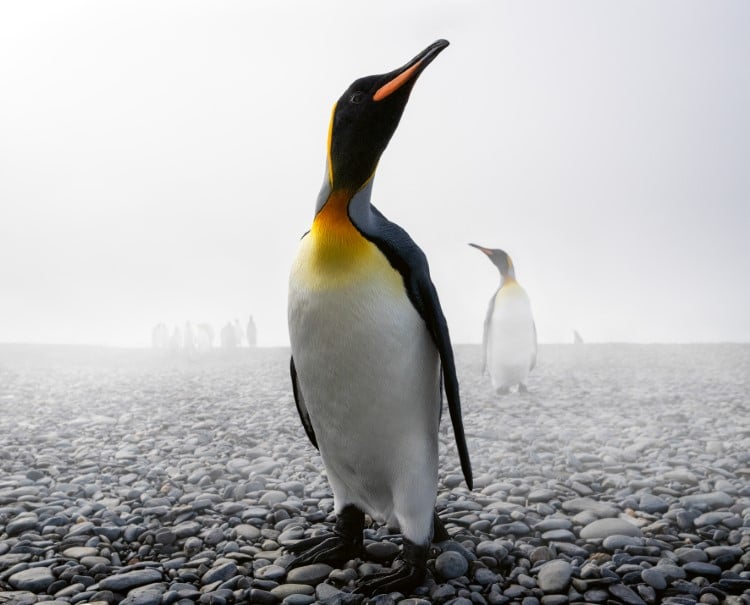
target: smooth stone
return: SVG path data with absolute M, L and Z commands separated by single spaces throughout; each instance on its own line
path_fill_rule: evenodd
M 515 521 L 510 523 L 495 525 L 492 529 L 492 534 L 496 536 L 505 536 L 507 535 L 524 536 L 530 533 L 531 531 L 527 525 L 520 521 Z
M 33 513 L 23 513 L 22 515 L 17 517 L 10 521 L 5 526 L 5 532 L 10 537 L 18 536 L 27 531 L 36 529 L 38 522 L 38 516 Z
M 281 581 L 286 575 L 287 569 L 279 565 L 271 564 L 272 565 L 267 565 L 256 570 L 254 574 L 256 578 L 264 580 Z
M 641 530 L 633 524 L 620 518 L 605 518 L 596 520 L 582 528 L 580 532 L 580 537 L 587 540 L 605 538 L 612 535 L 642 536 Z
M 197 536 L 203 528 L 202 524 L 195 521 L 184 521 L 173 528 L 172 531 L 178 539 Z
M 602 547 L 606 550 L 611 550 L 611 551 L 623 549 L 628 546 L 633 546 L 637 547 L 641 546 L 643 541 L 642 538 L 631 536 L 616 534 L 605 537 L 602 543 Z
M 719 566 L 709 563 L 695 561 L 686 563 L 682 566 L 684 570 L 689 573 L 702 576 L 717 577 L 721 575 L 722 570 Z
M 546 593 L 556 593 L 563 592 L 568 586 L 572 573 L 571 565 L 566 561 L 559 559 L 555 559 L 542 564 L 539 569 L 537 579 L 537 583 L 540 589 Z
M 236 537 L 245 539 L 251 541 L 257 540 L 261 535 L 261 530 L 253 525 L 249 524 L 239 524 L 233 528 Z
M 704 549 L 705 554 L 711 559 L 714 559 L 721 556 L 731 557 L 737 559 L 743 555 L 743 549 L 737 546 L 721 545 L 717 546 L 709 546 Z
M 542 533 L 541 538 L 547 541 L 551 541 L 574 542 L 576 538 L 574 533 L 567 529 L 554 529 Z
M 641 576 L 644 582 L 645 582 L 657 590 L 662 590 L 666 588 L 667 584 L 667 580 L 665 574 L 657 568 L 648 568 L 641 571 Z
M 473 581 L 482 586 L 487 586 L 493 584 L 497 581 L 498 577 L 496 573 L 489 569 L 482 567 L 478 567 L 474 572 Z
M 161 572 L 156 569 L 150 568 L 145 568 L 114 575 L 103 578 L 99 583 L 100 590 L 110 590 L 114 592 L 125 592 L 135 587 L 157 582 L 163 579 Z
M 531 503 L 546 502 L 552 499 L 556 498 L 557 494 L 554 490 L 543 488 L 530 491 L 527 495 L 527 500 Z
M 317 563 L 303 566 L 289 570 L 287 574 L 287 582 L 291 584 L 306 584 L 311 586 L 315 586 L 327 578 L 333 568 L 329 565 L 322 563 Z
M 544 532 L 552 530 L 564 529 L 568 530 L 573 527 L 573 523 L 568 518 L 547 518 L 534 525 L 533 528 L 535 531 Z
M 64 550 L 62 553 L 63 556 L 74 559 L 81 559 L 88 556 L 98 556 L 98 549 L 91 547 L 72 547 Z
M 316 601 L 316 597 L 312 595 L 296 594 L 291 594 L 286 597 L 282 600 L 282 605 L 310 605 Z
M 608 589 L 611 594 L 619 599 L 624 603 L 628 605 L 647 605 L 645 601 L 634 591 L 632 589 L 621 583 L 616 583 L 609 585 Z
M 680 503 L 686 507 L 706 508 L 708 509 L 712 508 L 729 507 L 734 503 L 734 499 L 730 495 L 720 491 L 701 494 L 694 494 L 680 497 Z
M 259 504 L 270 506 L 284 502 L 288 497 L 286 493 L 282 491 L 274 490 L 267 490 L 259 500 Z
M 30 591 L 36 593 L 46 592 L 47 588 L 56 580 L 51 571 L 48 567 L 35 567 L 16 572 L 8 578 L 8 583 L 14 588 L 23 591 Z
M 709 525 L 715 525 L 721 523 L 727 519 L 735 516 L 734 513 L 727 511 L 715 511 L 713 512 L 706 512 L 694 519 L 693 523 L 696 528 L 703 527 Z
M 139 589 L 135 589 L 129 592 L 126 598 L 121 601 L 118 605 L 160 605 L 164 591 L 163 588 L 148 586 Z
M 663 498 L 649 493 L 645 493 L 641 495 L 638 506 L 638 510 L 651 514 L 667 512 L 668 508 L 668 504 Z
M 388 541 L 383 541 L 381 542 L 375 542 L 365 545 L 365 551 L 368 559 L 378 562 L 384 562 L 389 561 L 396 557 L 400 551 L 400 549 L 398 545 Z
M 306 584 L 290 582 L 291 583 L 281 584 L 274 588 L 269 592 L 281 601 L 292 594 L 315 595 L 315 588 L 309 584 Z
M 568 513 L 576 514 L 584 512 L 592 514 L 599 518 L 603 518 L 616 517 L 620 512 L 618 508 L 610 504 L 602 502 L 586 497 L 576 498 L 562 502 L 562 509 Z
M 507 548 L 498 542 L 487 540 L 489 541 L 483 541 L 476 545 L 476 554 L 478 557 L 489 556 L 493 557 L 499 560 L 501 560 L 507 556 L 508 552 Z
M 217 582 L 223 582 L 237 575 L 238 568 L 235 562 L 227 562 L 226 563 L 213 567 L 207 571 L 205 573 L 201 578 L 201 583 L 204 585 L 208 585 Z
M 465 575 L 468 570 L 468 561 L 462 555 L 457 552 L 451 551 L 441 552 L 435 560 L 435 569 L 439 577 L 448 580 L 456 578 Z
M 686 577 L 686 573 L 683 568 L 673 564 L 669 563 L 663 563 L 661 562 L 655 567 L 660 571 L 666 576 L 668 582 L 679 579 L 683 579 Z

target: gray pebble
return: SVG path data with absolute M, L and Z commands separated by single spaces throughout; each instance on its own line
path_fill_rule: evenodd
M 435 568 L 437 573 L 442 579 L 449 580 L 465 575 L 468 570 L 468 561 L 462 555 L 457 552 L 451 551 L 442 552 L 435 560 Z
M 667 580 L 665 575 L 662 570 L 661 570 L 656 567 L 644 569 L 641 573 L 641 576 L 644 582 L 645 582 L 657 590 L 664 590 L 667 585 Z
M 562 592 L 567 589 L 572 573 L 572 569 L 569 563 L 563 560 L 556 559 L 542 564 L 539 570 L 537 580 L 538 585 L 541 590 L 546 593 L 557 593 Z
M 616 535 L 635 536 L 639 537 L 643 534 L 638 527 L 627 521 L 617 518 L 604 518 L 592 522 L 581 529 L 580 533 L 580 537 L 587 540 L 605 538 L 612 535 Z
M 321 563 L 316 563 L 295 568 L 288 571 L 287 576 L 287 582 L 294 584 L 304 584 L 314 586 L 318 584 L 327 578 L 333 568 L 329 565 Z
M 102 579 L 99 583 L 100 590 L 110 590 L 114 592 L 126 592 L 135 587 L 160 581 L 163 578 L 161 572 L 155 569 L 146 568 L 113 575 Z
M 13 588 L 23 591 L 30 591 L 36 593 L 45 592 L 55 579 L 51 571 L 48 567 L 35 567 L 16 572 L 9 577 L 8 582 Z

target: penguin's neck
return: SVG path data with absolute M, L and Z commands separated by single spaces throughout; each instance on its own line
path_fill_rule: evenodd
M 370 202 L 372 185 L 372 177 L 364 186 L 354 192 L 331 185 L 327 178 L 319 194 L 316 214 L 312 224 L 311 233 L 320 262 L 338 264 L 354 261 L 370 247 L 369 241 L 363 237 L 356 225 L 368 221 L 372 211 Z
M 511 270 L 506 273 L 501 273 L 501 287 L 506 287 L 516 285 L 517 283 L 514 270 Z

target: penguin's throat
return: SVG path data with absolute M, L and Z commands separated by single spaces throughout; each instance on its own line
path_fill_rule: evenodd
M 349 204 L 353 196 L 351 192 L 334 190 L 330 195 L 327 201 L 316 215 L 311 228 L 311 235 L 314 241 L 316 261 L 323 267 L 338 268 L 355 262 L 368 252 L 371 245 L 357 229 L 351 221 L 348 211 Z

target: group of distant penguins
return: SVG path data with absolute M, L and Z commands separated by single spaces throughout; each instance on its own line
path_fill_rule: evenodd
M 449 535 L 435 509 L 438 480 L 438 430 L 445 396 L 463 476 L 470 490 L 473 484 L 469 452 L 463 429 L 458 379 L 449 331 L 424 253 L 403 229 L 389 220 L 370 203 L 377 163 L 396 129 L 416 79 L 449 43 L 439 39 L 403 66 L 389 73 L 361 78 L 352 83 L 335 104 L 329 125 L 325 174 L 310 229 L 302 236 L 289 278 L 288 319 L 291 350 L 290 373 L 295 404 L 306 435 L 320 453 L 334 497 L 335 524 L 331 531 L 312 535 L 290 546 L 289 568 L 323 562 L 336 566 L 365 555 L 362 537 L 367 518 L 400 529 L 401 552 L 390 568 L 359 578 L 352 589 L 366 595 L 399 592 L 407 594 L 425 579 L 430 545 L 448 540 Z M 516 385 L 523 391 L 536 359 L 536 332 L 528 297 L 517 281 L 513 264 L 507 252 L 471 244 L 489 257 L 501 274 L 501 285 L 491 299 L 484 327 L 484 361 L 495 389 L 503 391 Z
M 199 323 L 194 326 L 192 322 L 186 321 L 182 329 L 176 324 L 171 332 L 164 322 L 159 322 L 153 327 L 151 336 L 152 348 L 159 350 L 167 350 L 175 354 L 184 352 L 189 356 L 194 353 L 205 353 L 214 347 L 215 332 L 213 326 L 208 323 Z M 255 347 L 257 343 L 257 327 L 251 314 L 244 331 L 240 324 L 239 319 L 235 318 L 233 322 L 229 321 L 223 326 L 219 333 L 220 345 L 222 349 L 233 349 L 242 346 L 245 341 L 248 347 Z

